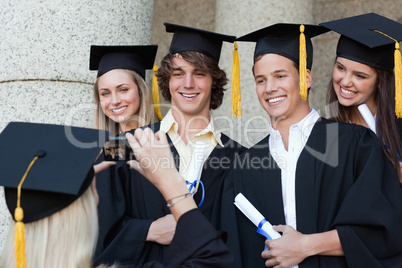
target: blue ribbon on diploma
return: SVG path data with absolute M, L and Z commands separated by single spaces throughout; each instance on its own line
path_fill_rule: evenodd
M 256 232 L 266 237 L 267 240 L 272 240 L 271 236 L 266 232 L 262 229 L 262 226 L 267 222 L 268 222 L 265 218 L 261 220 L 258 225 L 257 230 Z M 264 250 L 268 248 L 267 247 L 265 244 Z
M 202 191 L 202 197 L 200 203 L 199 202 L 198 207 L 201 207 L 202 203 L 203 205 L 205 195 L 205 191 L 204 186 L 201 180 L 195 180 L 194 182 L 190 183 L 190 182 L 186 180 L 186 184 L 190 186 L 188 187 L 190 192 L 191 192 L 191 191 L 195 186 L 198 181 L 201 185 Z
M 235 198 L 235 202 L 234 203 L 239 210 L 257 227 L 257 233 L 258 233 L 266 237 L 267 240 L 271 240 L 276 239 L 281 237 L 281 235 L 273 229 L 271 224 L 265 218 L 247 199 L 242 193 L 238 193 Z

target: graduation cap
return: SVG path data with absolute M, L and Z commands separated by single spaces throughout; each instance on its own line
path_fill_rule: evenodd
M 218 62 L 219 62 L 223 41 L 233 43 L 237 37 L 233 36 L 225 35 L 200 29 L 179 25 L 169 23 L 165 22 L 166 32 L 174 33 L 169 51 L 173 54 L 185 51 L 192 51 L 199 52 L 213 58 Z
M 132 70 L 138 73 L 141 77 L 145 79 L 145 70 L 153 68 L 158 45 L 147 45 L 125 46 L 100 46 L 92 45 L 90 51 L 90 70 L 98 70 L 97 78 L 98 77 L 111 70 L 116 69 L 125 69 Z
M 25 260 L 24 223 L 30 223 L 47 217 L 67 207 L 82 195 L 90 185 L 93 179 L 94 171 L 92 166 L 104 143 L 107 138 L 107 132 L 98 130 L 74 127 L 44 124 L 15 122 L 10 122 L 0 135 L 0 151 L 2 155 L 2 161 L 0 161 L 0 185 L 4 187 L 7 206 L 16 221 L 15 233 L 15 247 L 20 249 L 21 254 L 16 254 L 17 262 Z
M 395 85 L 396 92 L 395 96 L 396 102 L 396 113 L 398 117 L 402 117 L 402 84 L 401 61 L 401 57 L 399 49 L 399 41 L 402 41 L 402 24 L 374 13 L 368 13 L 362 15 L 321 23 L 323 27 L 341 34 L 337 47 L 337 56 L 345 58 L 365 64 L 372 67 L 390 71 L 394 70 L 396 82 Z
M 301 94 L 303 99 L 307 99 L 306 68 L 311 70 L 313 61 L 313 48 L 311 38 L 326 32 L 329 31 L 321 26 L 306 24 L 306 25 L 286 23 L 279 23 L 258 30 L 238 38 L 237 41 L 249 41 L 256 42 L 254 57 L 270 53 L 281 55 L 299 64 Z

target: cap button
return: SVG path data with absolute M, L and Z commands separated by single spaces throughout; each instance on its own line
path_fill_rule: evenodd
M 35 156 L 40 157 L 42 157 L 46 155 L 46 152 L 43 150 L 37 150 L 35 154 Z

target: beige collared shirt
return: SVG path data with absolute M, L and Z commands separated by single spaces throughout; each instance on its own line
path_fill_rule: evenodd
M 190 165 L 194 150 L 197 144 L 203 143 L 205 147 L 205 152 L 201 155 L 196 155 L 196 161 L 192 161 L 202 165 L 208 157 L 215 148 L 217 144 L 223 145 L 221 138 L 221 133 L 215 130 L 212 116 L 210 116 L 210 121 L 206 128 L 201 131 L 195 135 L 185 144 L 178 132 L 178 124 L 174 118 L 170 109 L 161 122 L 160 130 L 164 132 L 168 135 L 176 149 L 180 157 L 179 172 L 183 177 L 187 179 L 187 175 L 192 167 Z M 201 173 L 200 171 L 197 179 L 200 179 Z

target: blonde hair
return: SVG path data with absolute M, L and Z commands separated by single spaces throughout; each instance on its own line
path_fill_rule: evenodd
M 84 194 L 66 208 L 46 218 L 33 222 L 25 224 L 26 256 L 27 264 L 27 268 L 33 268 L 40 267 L 47 268 L 60 267 L 89 268 L 92 264 L 92 258 L 96 244 L 98 232 L 98 226 L 97 207 L 93 191 L 90 186 L 84 193 Z M 8 268 L 15 267 L 14 250 L 14 228 L 15 222 L 12 221 L 7 239 L 6 246 L 0 261 L 0 267 Z
M 142 77 L 136 72 L 131 70 L 122 69 L 132 75 L 132 78 L 135 84 L 137 85 L 140 98 L 140 105 L 138 115 L 133 116 L 130 120 L 136 120 L 138 123 L 138 128 L 149 124 L 153 122 L 155 117 L 154 114 L 153 109 L 151 109 L 151 101 L 148 87 L 146 83 Z M 99 77 L 95 83 L 93 93 L 96 107 L 95 116 L 95 120 L 94 118 L 96 128 L 112 132 L 114 136 L 115 135 L 119 134 L 120 130 L 119 122 L 118 124 L 105 115 L 100 104 L 98 83 Z

